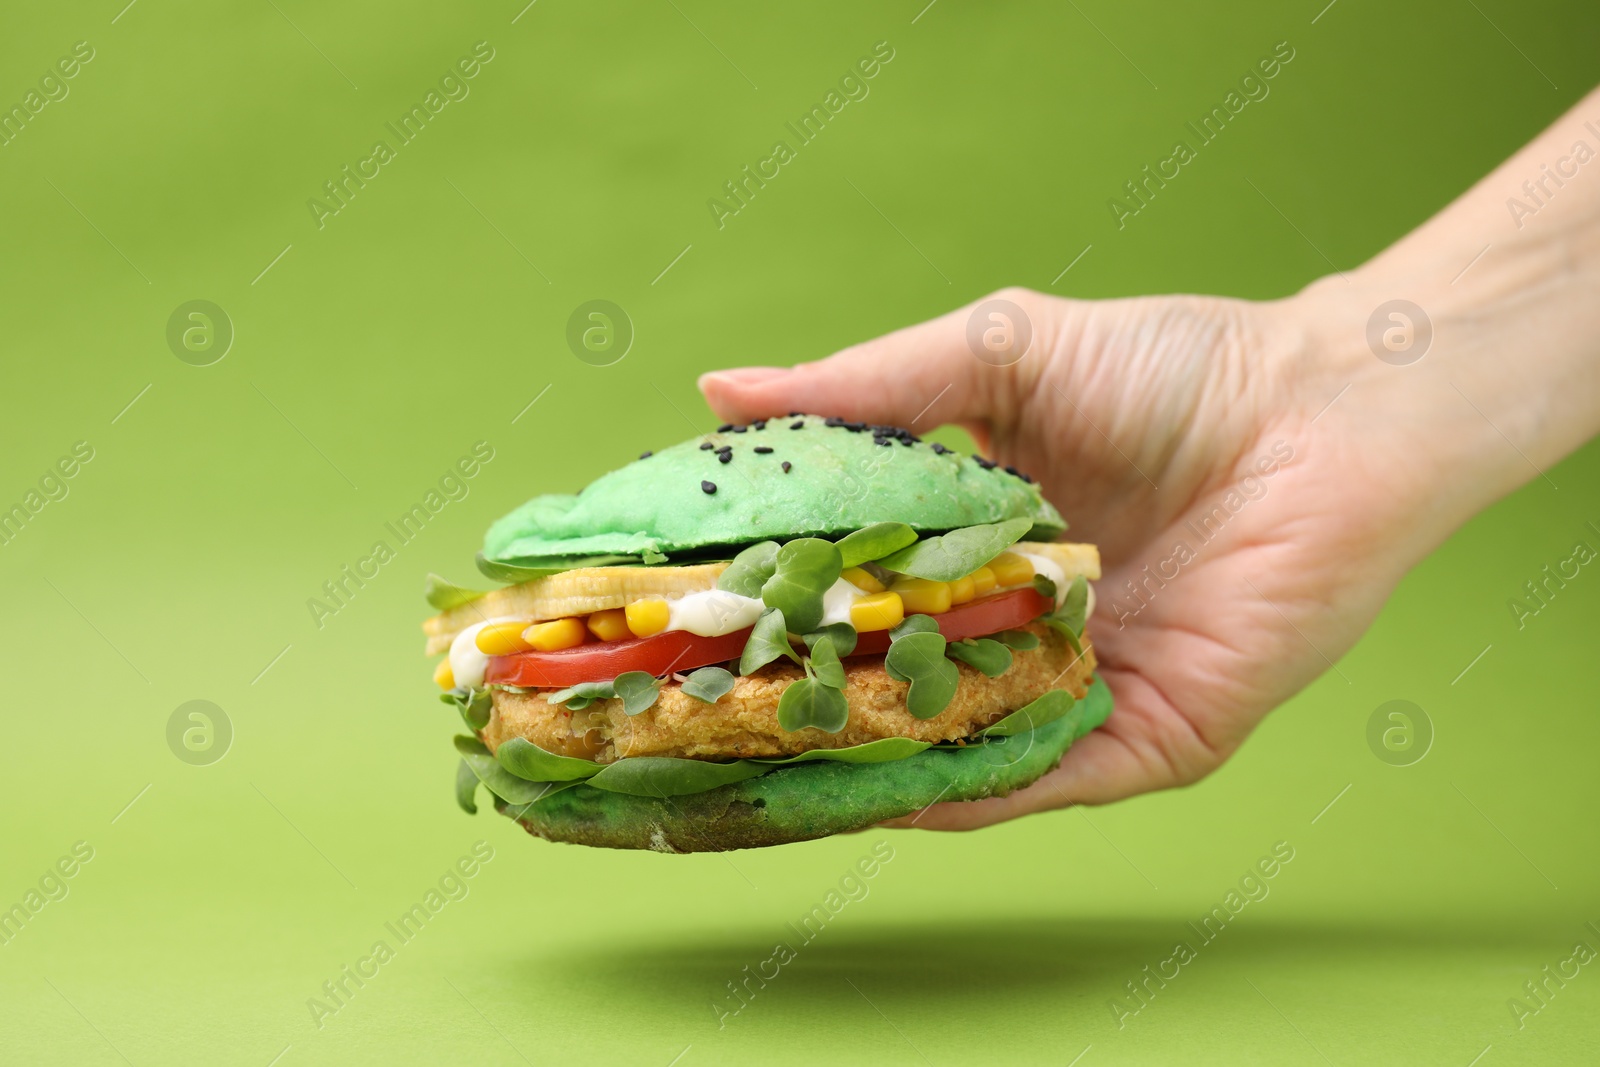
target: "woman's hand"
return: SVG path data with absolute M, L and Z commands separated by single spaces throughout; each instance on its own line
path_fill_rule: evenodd
M 1328 406 L 1346 382 L 1284 305 L 1189 297 L 1081 302 L 1010 289 L 967 308 L 794 369 L 754 368 L 709 374 L 700 383 L 712 407 L 723 418 L 741 421 L 798 410 L 925 429 L 950 421 L 966 427 L 986 455 L 1034 474 L 1071 524 L 1069 539 L 1098 543 L 1106 566 L 1089 632 L 1117 709 L 1107 724 L 1072 747 L 1061 766 L 1032 787 L 1004 798 L 939 806 L 917 819 L 924 828 L 967 828 L 1074 802 L 1099 803 L 1196 780 L 1222 763 L 1267 712 L 1328 668 L 1364 630 L 1405 568 L 1392 533 L 1408 512 L 1382 462 L 1328 440 L 1351 430 Z M 968 341 L 970 320 L 1004 329 L 1017 312 L 995 302 L 1007 301 L 1031 323 L 1032 343 L 1009 367 L 978 359 Z
M 950 421 L 965 426 L 988 455 L 1035 475 L 1072 525 L 1070 538 L 1098 543 L 1105 565 L 1089 635 L 1117 706 L 1106 724 L 1070 748 L 1060 766 L 1032 786 L 1005 797 L 935 806 L 915 819 L 922 828 L 963 829 L 1071 803 L 1097 803 L 1195 781 L 1225 761 L 1266 713 L 1330 668 L 1364 631 L 1405 572 L 1483 506 L 1535 477 L 1555 485 L 1546 470 L 1600 428 L 1600 181 L 1551 177 L 1548 160 L 1564 175 L 1600 109 L 1599 90 L 1420 229 L 1357 271 L 1337 273 L 1280 302 L 1174 297 L 1083 302 L 1016 290 L 792 370 L 753 368 L 707 374 L 700 383 L 714 411 L 738 421 L 799 409 L 925 429 Z

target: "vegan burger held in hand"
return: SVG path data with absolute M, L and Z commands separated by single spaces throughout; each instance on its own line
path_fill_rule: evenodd
M 1084 630 L 1100 570 L 1096 547 L 1057 541 L 1066 524 L 1026 474 L 922 440 L 904 429 L 796 414 L 733 427 L 640 458 L 572 495 L 538 496 L 492 525 L 478 562 L 484 575 L 511 585 L 482 594 L 430 578 L 427 651 L 444 654 L 434 677 L 471 732 L 458 738 L 457 800 L 472 813 L 482 785 L 498 809 L 540 837 L 595 846 L 689 852 L 773 845 L 857 829 L 943 801 L 977 800 L 1022 788 L 1055 766 L 1070 743 L 1104 721 L 1111 707 Z

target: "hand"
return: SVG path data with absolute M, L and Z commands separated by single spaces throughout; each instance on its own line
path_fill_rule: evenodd
M 1571 147 L 1600 98 L 1600 90 L 1419 230 L 1359 270 L 1324 279 L 1287 300 L 1263 303 L 1194 296 L 1079 302 L 1018 290 L 1000 292 L 1031 321 L 1032 343 L 1010 367 L 980 360 L 967 343 L 968 321 L 984 302 L 790 370 L 757 367 L 706 374 L 700 385 L 715 412 L 736 422 L 798 410 L 925 430 L 951 421 L 967 428 L 984 454 L 1033 474 L 1070 523 L 1069 539 L 1098 543 L 1105 567 L 1088 633 L 1117 706 L 1106 724 L 1070 748 L 1059 767 L 1028 788 L 1002 798 L 936 805 L 916 818 L 920 828 L 965 829 L 1072 803 L 1098 803 L 1195 781 L 1223 763 L 1267 712 L 1328 670 L 1365 630 L 1403 574 L 1476 511 L 1542 471 L 1600 429 L 1600 303 L 1600 184 L 1574 182 L 1530 217 L 1507 218 L 1503 191 Z M 1369 335 L 1398 297 L 1417 305 L 1427 340 L 1413 353 L 1381 352 Z
M 1071 803 L 1099 803 L 1196 780 L 1220 764 L 1269 710 L 1324 671 L 1365 629 L 1403 569 L 1378 557 L 1399 509 L 1375 486 L 1381 467 L 1359 476 L 1360 457 L 1318 440 L 1337 420 L 1313 420 L 1341 387 L 1318 369 L 1279 306 L 1203 298 L 1158 298 L 1086 303 L 1015 290 L 995 294 L 1020 306 L 1032 323 L 1034 341 L 1020 362 L 1001 368 L 977 359 L 966 341 L 970 307 L 792 370 L 757 368 L 707 374 L 700 383 L 714 411 L 736 422 L 798 410 L 924 429 L 949 421 L 965 426 L 986 455 L 1034 474 L 1071 524 L 1068 538 L 1099 544 L 1105 565 L 1089 634 L 1117 707 L 1109 722 L 1070 749 L 1060 767 L 1033 786 L 1004 798 L 938 806 L 917 819 L 923 828 L 968 828 Z

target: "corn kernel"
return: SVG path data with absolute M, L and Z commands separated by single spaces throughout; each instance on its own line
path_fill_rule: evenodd
M 664 631 L 670 620 L 670 614 L 667 602 L 659 598 L 650 598 L 632 602 L 624 608 L 627 627 L 635 637 L 648 637 Z
M 896 580 L 891 588 L 902 600 L 904 612 L 910 614 L 939 614 L 949 610 L 952 604 L 951 589 L 949 583 L 911 577 L 903 577 Z
M 1032 563 L 1024 557 L 1014 552 L 1005 552 L 998 556 L 987 565 L 994 575 L 999 586 L 1004 587 L 1019 586 L 1030 582 L 1035 572 Z
M 974 599 L 976 595 L 976 587 L 972 576 L 965 576 L 950 583 L 952 604 L 957 605 L 966 603 Z
M 449 659 L 445 658 L 436 666 L 433 676 L 435 682 L 442 690 L 448 690 L 455 687 L 454 677 Z
M 903 600 L 896 592 L 884 591 L 872 594 L 855 601 L 850 608 L 851 623 L 858 632 L 882 631 L 891 629 L 903 621 L 905 612 Z
M 534 651 L 549 652 L 575 647 L 584 643 L 586 636 L 586 628 L 578 618 L 564 618 L 548 622 L 538 623 L 526 628 L 521 636 Z
M 598 640 L 607 642 L 626 639 L 632 636 L 627 623 L 625 610 L 621 609 L 609 609 L 595 612 L 589 615 L 587 621 L 587 628 Z
M 886 588 L 873 574 L 861 567 L 845 568 L 841 573 L 841 578 L 865 592 L 874 594 L 884 592 Z
M 986 566 L 979 568 L 970 575 L 974 583 L 975 589 L 975 595 L 981 597 L 993 591 L 998 586 L 994 571 Z
M 490 624 L 479 630 L 475 638 L 478 649 L 487 655 L 494 656 L 510 655 L 528 651 L 530 646 L 523 636 L 523 632 L 526 627 L 525 623 L 512 621 Z

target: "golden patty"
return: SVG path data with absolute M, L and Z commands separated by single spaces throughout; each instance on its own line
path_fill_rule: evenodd
M 622 757 L 659 756 L 718 759 L 783 757 L 818 748 L 842 748 L 888 737 L 906 737 L 938 743 L 967 737 L 1053 688 L 1065 689 L 1081 700 L 1087 691 L 1096 660 L 1086 638 L 1081 659 L 1055 631 L 1037 622 L 1022 628 L 1041 637 L 1038 649 L 1015 653 L 1012 665 L 1000 678 L 990 678 L 964 664 L 956 663 L 962 680 L 952 701 L 939 715 L 922 721 L 911 716 L 904 705 L 908 684 L 894 680 L 885 672 L 882 655 L 845 660 L 849 719 L 843 730 L 832 735 L 811 727 L 794 733 L 779 728 L 776 711 L 783 690 L 804 674 L 791 664 L 771 665 L 750 676 L 738 678 L 733 689 L 713 705 L 683 694 L 678 683 L 665 683 L 655 706 L 636 716 L 625 715 L 621 699 L 601 700 L 576 713 L 550 703 L 540 691 L 520 693 L 493 688 L 493 714 L 480 736 L 491 751 L 512 737 L 522 737 L 549 752 L 610 762 Z

